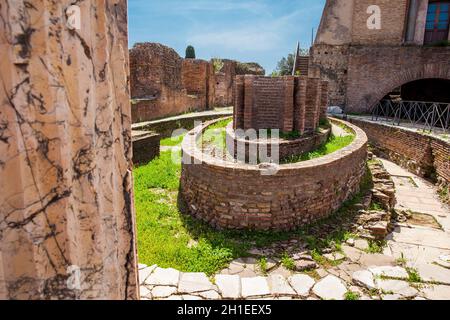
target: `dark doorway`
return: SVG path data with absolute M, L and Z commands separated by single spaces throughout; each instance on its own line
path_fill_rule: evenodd
M 401 99 L 404 101 L 412 101 L 435 102 L 450 103 L 450 80 L 440 79 L 422 79 L 416 81 L 410 82 L 402 86 L 400 90 Z

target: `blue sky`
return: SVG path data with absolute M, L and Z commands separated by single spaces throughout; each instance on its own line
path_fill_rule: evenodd
M 295 50 L 296 41 L 300 41 L 302 47 L 309 47 L 311 40 L 311 30 L 318 27 L 325 0 L 129 0 L 129 42 L 131 47 L 137 42 L 158 42 L 173 48 L 184 58 L 185 47 L 190 44 L 194 46 L 196 50 L 197 58 L 208 60 L 213 57 L 233 59 L 245 62 L 255 61 L 261 64 L 268 74 L 275 69 L 277 61 Z

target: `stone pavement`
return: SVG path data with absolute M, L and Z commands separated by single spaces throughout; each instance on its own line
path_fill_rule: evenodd
M 382 253 L 370 254 L 368 241 L 360 238 L 350 239 L 337 250 L 333 249 L 324 250 L 323 257 L 329 262 L 326 267 L 318 265 L 313 259 L 304 242 L 294 239 L 275 244 L 266 248 L 255 248 L 249 251 L 250 257 L 237 259 L 231 262 L 229 266 L 218 274 L 209 278 L 203 273 L 183 273 L 173 269 L 164 269 L 154 266 L 140 265 L 139 271 L 142 299 L 175 299 L 179 300 L 234 299 L 342 300 L 357 296 L 361 300 L 450 300 L 450 210 L 440 203 L 433 185 L 386 160 L 382 160 L 384 166 L 391 175 L 395 184 L 397 201 L 396 210 L 404 219 L 396 223 L 394 231 L 386 237 L 387 246 Z M 295 271 L 288 270 L 282 264 L 279 257 L 280 250 L 289 252 L 294 264 Z M 264 273 L 260 268 L 260 258 L 266 258 Z

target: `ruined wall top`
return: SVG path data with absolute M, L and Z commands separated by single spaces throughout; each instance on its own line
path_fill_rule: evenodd
M 327 105 L 328 83 L 317 78 L 287 76 L 281 77 L 270 77 L 250 75 L 237 75 L 235 83 L 235 97 L 234 128 L 247 130 L 252 129 L 258 130 L 263 129 L 278 129 L 283 132 L 288 132 L 297 131 L 301 133 L 314 131 L 318 127 L 320 118 L 324 117 Z
M 407 17 L 409 8 L 409 0 L 327 0 L 324 9 L 321 22 L 316 37 L 315 44 L 340 45 L 401 45 L 404 41 L 408 21 Z M 420 21 L 426 13 L 426 9 L 417 12 L 413 18 L 416 21 Z M 428 0 L 416 0 L 420 2 L 428 2 Z

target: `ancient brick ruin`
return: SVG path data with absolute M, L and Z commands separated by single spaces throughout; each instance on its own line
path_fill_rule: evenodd
M 433 6 L 439 6 L 446 1 L 412 0 L 400 0 L 396 1 L 386 0 L 327 0 L 314 45 L 311 50 L 309 69 L 310 75 L 318 71 L 330 82 L 330 104 L 345 107 L 348 112 L 367 112 L 381 99 L 394 90 L 410 82 L 421 79 L 450 79 L 450 50 L 445 47 L 434 46 L 434 44 L 450 40 L 448 14 L 444 19 L 442 32 L 433 29 L 434 23 L 426 24 L 433 16 Z M 381 29 L 367 28 L 367 21 L 371 15 L 367 10 L 374 5 L 380 8 Z
M 183 59 L 173 49 L 157 43 L 138 43 L 130 51 L 130 79 L 132 103 L 132 116 L 133 122 L 139 122 L 157 119 L 190 111 L 200 111 L 209 109 L 216 106 L 231 106 L 234 101 L 234 79 L 237 74 L 265 74 L 265 70 L 255 63 L 245 64 L 225 59 L 221 60 L 221 68 L 217 71 L 213 62 L 197 59 Z
M 318 128 L 320 119 L 326 117 L 328 83 L 317 78 L 287 76 L 281 77 L 267 77 L 247 75 L 245 76 L 236 76 L 236 93 L 234 111 L 234 129 L 253 129 L 257 130 L 264 129 L 278 129 L 283 132 L 289 132 L 296 131 L 302 134 L 306 132 L 313 132 Z

